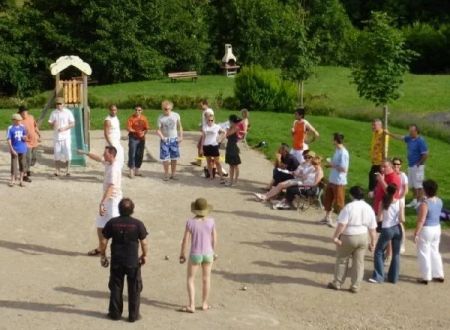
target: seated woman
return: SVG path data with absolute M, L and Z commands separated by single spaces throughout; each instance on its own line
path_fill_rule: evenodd
M 278 195 L 281 191 L 289 187 L 296 186 L 309 186 L 315 184 L 316 177 L 320 177 L 319 183 L 323 176 L 323 172 L 320 166 L 320 157 L 317 157 L 314 152 L 310 152 L 305 158 L 305 162 L 294 171 L 291 173 L 294 175 L 294 179 L 291 179 L 280 183 L 276 186 L 272 188 L 269 192 L 265 194 L 261 194 L 257 193 L 255 195 L 259 200 L 263 201 L 267 201 Z M 313 159 L 312 155 L 315 156 Z
M 320 183 L 323 179 L 324 175 L 323 170 L 321 166 L 321 158 L 318 156 L 314 156 L 311 161 L 311 165 L 314 169 L 310 175 L 306 178 L 302 184 L 298 185 L 291 186 L 286 189 L 286 198 L 274 205 L 274 209 L 287 209 L 291 208 L 292 203 L 296 195 L 313 196 L 317 194 L 317 190 Z

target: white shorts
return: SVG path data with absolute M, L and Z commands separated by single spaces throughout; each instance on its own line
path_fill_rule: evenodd
M 99 228 L 103 228 L 110 219 L 119 216 L 119 211 L 118 207 L 119 203 L 122 198 L 114 197 L 116 198 L 111 198 L 107 200 L 104 204 L 105 204 L 106 211 L 104 215 L 102 216 L 98 215 L 96 219 L 96 227 Z
M 71 145 L 71 140 L 70 138 L 68 139 L 55 141 L 54 146 L 54 157 L 55 161 L 68 162 L 70 162 L 72 158 Z
M 424 179 L 424 172 L 425 168 L 424 164 L 419 166 L 409 167 L 408 170 L 408 175 L 409 187 L 412 188 L 417 189 L 421 189 Z
M 304 162 L 303 153 L 306 150 L 308 150 L 308 146 L 309 145 L 305 144 L 303 145 L 303 149 L 292 149 L 290 150 L 290 154 L 291 154 L 296 157 L 296 158 L 301 165 Z

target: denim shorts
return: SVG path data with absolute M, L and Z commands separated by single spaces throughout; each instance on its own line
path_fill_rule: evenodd
M 178 160 L 180 157 L 180 155 L 178 143 L 178 139 L 176 138 L 168 138 L 166 141 L 162 140 L 160 142 L 160 161 Z
M 212 255 L 190 255 L 190 260 L 192 264 L 197 264 L 212 263 L 214 259 L 214 256 Z

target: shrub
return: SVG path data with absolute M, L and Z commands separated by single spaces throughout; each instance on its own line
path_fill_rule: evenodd
M 279 71 L 271 70 L 266 70 L 257 65 L 243 68 L 236 78 L 234 91 L 236 99 L 239 101 L 239 106 L 247 108 L 251 110 L 256 110 L 282 112 L 292 111 L 296 103 L 296 89 L 293 83 L 281 79 Z

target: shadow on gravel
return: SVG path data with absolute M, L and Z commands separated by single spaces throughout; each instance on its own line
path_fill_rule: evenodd
M 325 289 L 324 285 L 316 282 L 309 279 L 298 277 L 294 277 L 282 275 L 265 274 L 253 273 L 235 273 L 224 271 L 213 270 L 212 272 L 217 275 L 221 276 L 225 279 L 239 283 L 254 284 L 263 284 L 267 285 L 274 284 L 299 284 L 301 285 L 317 287 Z
M 304 270 L 309 272 L 320 273 L 328 273 L 332 274 L 334 271 L 334 264 L 330 263 L 312 262 L 311 263 L 295 261 L 290 261 L 284 260 L 286 261 L 280 261 L 279 265 L 275 263 L 264 261 L 256 261 L 252 263 L 262 267 L 266 267 L 282 269 L 293 269 L 297 270 L 299 269 Z
M 273 212 L 273 214 L 253 212 L 254 211 L 245 211 L 241 210 L 233 211 L 228 211 L 215 209 L 214 212 L 219 213 L 223 213 L 234 214 L 234 215 L 246 218 L 251 218 L 259 220 L 267 220 L 274 221 L 291 222 L 304 224 L 311 225 L 317 225 L 313 222 L 299 219 L 298 218 L 296 219 L 292 217 L 284 217 L 277 215 L 276 211 Z
M 54 290 L 60 292 L 86 297 L 102 299 L 106 301 L 109 299 L 109 292 L 98 291 L 94 290 L 81 290 L 76 288 L 66 287 L 55 287 Z M 179 305 L 158 301 L 145 298 L 141 296 L 140 303 L 163 309 L 167 309 L 171 310 L 176 309 L 180 307 Z M 126 295 L 124 295 L 124 299 L 128 299 Z
M 257 242 L 242 242 L 239 244 L 244 244 L 261 248 L 279 251 L 284 252 L 302 252 L 306 254 L 326 255 L 329 256 L 334 257 L 336 253 L 335 250 L 332 250 L 320 247 L 307 245 L 299 245 L 288 241 L 267 240 L 259 243 Z
M 106 313 L 79 309 L 72 307 L 75 305 L 65 304 L 54 304 L 18 301 L 4 300 L 0 300 L 0 308 L 4 308 L 24 310 L 30 311 L 50 313 L 55 313 L 76 314 L 80 315 L 104 319 L 106 318 Z
M 307 240 L 320 241 L 326 243 L 331 243 L 331 238 L 319 235 L 318 235 L 303 233 L 282 232 L 281 232 L 271 232 L 271 234 L 288 238 L 309 239 Z
M 0 240 L 0 248 L 8 249 L 13 251 L 31 255 L 48 254 L 58 255 L 63 256 L 86 256 L 86 254 L 84 253 L 68 251 L 52 248 L 40 245 L 32 244 L 27 244 Z

